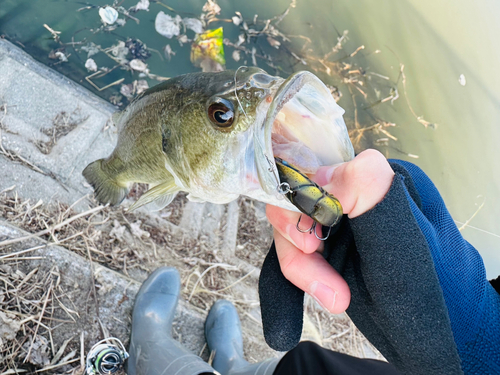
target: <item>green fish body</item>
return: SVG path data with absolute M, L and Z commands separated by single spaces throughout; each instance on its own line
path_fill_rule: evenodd
M 244 67 L 237 70 L 214 73 L 193 73 L 173 78 L 146 91 L 113 118 L 118 128 L 118 143 L 109 158 L 96 160 L 84 169 L 83 175 L 94 188 L 96 199 L 103 204 L 117 205 L 125 198 L 134 182 L 149 184 L 150 188 L 130 209 L 147 204 L 157 210 L 170 203 L 179 191 L 186 191 L 190 200 L 228 203 L 243 194 L 265 202 L 291 209 L 296 209 L 276 192 L 280 183 L 274 159 L 276 153 L 283 159 L 293 159 L 293 164 L 311 174 L 319 167 L 349 160 L 353 157 L 353 152 L 342 117 L 343 110 L 336 104 L 326 87 L 313 74 L 306 72 L 297 73 L 286 80 L 269 75 L 261 69 Z M 330 142 L 318 141 L 321 136 L 330 138 Z

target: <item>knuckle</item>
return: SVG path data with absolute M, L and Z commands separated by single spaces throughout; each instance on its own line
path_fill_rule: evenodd
M 295 270 L 298 262 L 298 254 L 292 253 L 290 253 L 285 255 L 279 259 L 280 265 L 281 270 L 286 279 L 291 280 L 294 276 L 296 274 Z

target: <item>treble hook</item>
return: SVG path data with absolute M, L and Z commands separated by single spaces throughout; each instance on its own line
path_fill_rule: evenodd
M 328 231 L 325 237 L 320 237 L 317 232 L 317 224 L 319 224 L 315 221 L 314 220 L 311 226 L 311 227 L 305 230 L 301 229 L 299 225 L 302 217 L 302 214 L 301 214 L 296 225 L 296 228 L 299 232 L 304 233 L 314 233 L 315 237 L 319 240 L 321 241 L 325 241 L 329 236 L 331 232 L 332 227 L 328 227 Z

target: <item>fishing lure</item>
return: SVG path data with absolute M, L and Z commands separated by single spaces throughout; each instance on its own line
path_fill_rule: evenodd
M 299 219 L 296 226 L 299 231 L 304 233 L 307 232 L 314 233 L 317 238 L 321 240 L 326 240 L 330 234 L 331 228 L 339 222 L 343 214 L 343 210 L 339 201 L 332 195 L 312 181 L 295 167 L 282 159 L 275 157 L 279 178 L 281 182 L 278 188 L 279 192 L 287 197 L 289 201 L 303 213 L 315 220 L 309 229 L 305 230 L 299 227 L 301 216 Z M 316 228 L 318 223 L 329 228 L 327 235 L 324 237 L 318 236 Z
M 124 362 L 129 356 L 121 341 L 116 338 L 110 338 L 99 341 L 91 348 L 87 356 L 86 365 L 86 375 L 104 375 L 113 374 L 123 367 Z

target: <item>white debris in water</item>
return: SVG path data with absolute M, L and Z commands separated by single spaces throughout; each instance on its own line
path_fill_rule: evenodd
M 240 60 L 241 56 L 241 55 L 239 50 L 234 50 L 232 54 L 232 58 L 237 62 Z
M 150 3 L 149 0 L 140 0 L 132 9 L 136 10 L 134 11 L 144 10 L 149 11 L 149 7 Z
M 56 53 L 55 51 L 55 56 L 57 56 L 61 62 L 67 62 L 68 60 L 67 56 L 62 52 L 58 51 Z
M 133 88 L 134 90 L 133 84 L 122 84 L 120 89 L 120 93 L 129 99 L 133 97 Z
M 204 32 L 202 23 L 199 19 L 193 18 L 185 18 L 184 17 L 183 22 L 187 29 L 193 30 L 195 33 L 200 34 Z
M 163 50 L 165 55 L 166 59 L 170 61 L 172 56 L 176 54 L 172 49 L 170 45 L 168 43 L 164 48 Z
M 91 42 L 85 46 L 82 46 L 81 48 L 82 50 L 87 52 L 87 57 L 89 58 L 94 55 L 100 52 L 100 45 L 96 45 L 95 43 Z
M 93 72 L 97 71 L 97 65 L 93 59 L 92 58 L 88 58 L 85 64 L 85 68 L 90 71 L 94 71 Z
M 234 17 L 233 15 L 232 20 L 234 24 L 234 25 L 238 26 L 242 21 L 239 17 L 235 16 Z
M 174 36 L 178 36 L 180 33 L 180 25 L 182 21 L 181 17 L 178 15 L 174 18 L 166 14 L 161 10 L 157 15 L 155 21 L 155 28 L 158 33 L 163 36 L 170 39 Z
M 202 9 L 203 12 L 211 14 L 216 15 L 220 14 L 221 10 L 220 6 L 213 0 L 208 0 L 204 5 Z
M 215 61 L 210 58 L 206 57 L 200 63 L 200 68 L 201 66 L 203 72 L 217 72 L 224 71 L 225 69 L 221 64 Z
M 134 59 L 129 62 L 129 66 L 134 70 L 142 72 L 146 70 L 147 68 L 147 64 L 145 64 L 142 60 L 138 59 Z
M 188 36 L 184 34 L 177 38 L 177 39 L 181 47 L 182 47 L 184 43 L 185 44 L 189 43 L 191 40 L 187 37 Z
M 236 16 L 233 16 L 232 19 L 234 25 L 238 26 L 243 22 L 243 18 L 240 12 L 236 11 L 238 12 L 235 12 Z
M 148 89 L 149 89 L 149 85 L 147 81 L 145 80 L 138 80 L 136 84 L 136 93 L 139 94 L 140 94 Z
M 145 91 L 149 88 L 149 83 L 145 80 L 136 80 L 129 84 L 122 84 L 122 85 L 120 89 L 120 93 L 130 99 L 136 94 L 140 94 Z
M 458 82 L 461 84 L 459 85 L 465 86 L 466 84 L 466 79 L 464 74 L 461 74 L 459 77 Z
M 103 23 L 110 25 L 111 25 L 117 21 L 118 17 L 118 12 L 113 8 L 109 6 L 106 6 L 99 9 L 99 14 Z
M 240 34 L 238 37 L 238 43 L 237 41 L 236 46 L 239 46 L 245 42 L 245 36 L 244 34 Z
M 255 47 L 252 47 L 251 56 L 253 65 L 255 66 L 259 65 L 257 63 L 256 57 L 256 53 L 257 51 Z
M 113 45 L 113 46 L 109 48 L 109 52 L 111 52 L 114 57 L 122 64 L 126 64 L 128 61 L 126 57 L 130 50 L 126 47 L 125 42 L 121 41 L 119 41 L 117 45 Z

